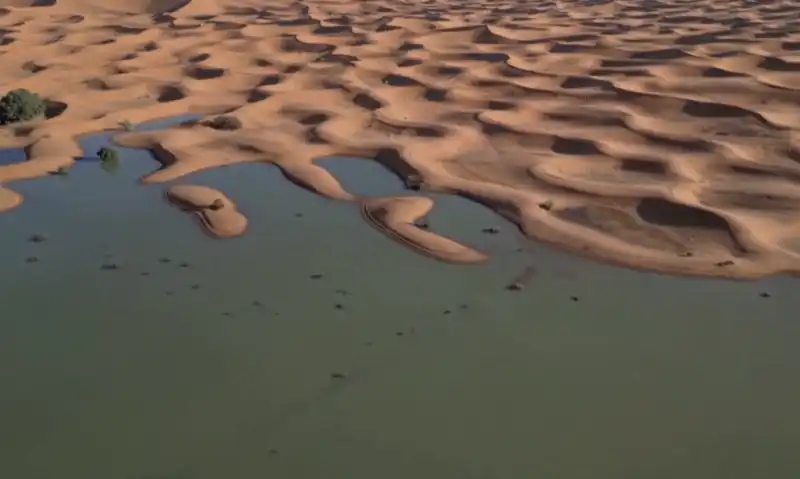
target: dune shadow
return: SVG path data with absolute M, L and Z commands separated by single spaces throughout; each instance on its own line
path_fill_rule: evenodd
M 658 226 L 700 228 L 714 230 L 730 231 L 730 226 L 725 219 L 716 214 L 697 207 L 680 204 L 660 198 L 651 197 L 641 199 L 636 207 L 636 213 L 644 221 Z
M 215 68 L 195 66 L 187 69 L 186 73 L 190 78 L 198 80 L 202 80 L 213 79 L 221 77 L 225 74 L 225 70 L 221 68 Z
M 58 101 L 49 100 L 45 100 L 45 110 L 44 114 L 47 119 L 52 119 L 57 117 L 63 113 L 69 107 L 66 103 Z

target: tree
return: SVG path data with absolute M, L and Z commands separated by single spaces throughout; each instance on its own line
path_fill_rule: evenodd
M 118 157 L 117 153 L 114 149 L 110 148 L 103 147 L 97 151 L 97 155 L 103 163 L 112 163 L 117 161 Z
M 18 122 L 22 122 L 31 120 L 43 114 L 46 109 L 46 105 L 43 99 L 36 94 L 24 89 L 15 89 L 6 93 L 0 100 L 0 124 L 5 125 Z

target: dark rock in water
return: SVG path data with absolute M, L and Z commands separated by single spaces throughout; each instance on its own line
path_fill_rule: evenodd
M 483 229 L 482 232 L 489 234 L 497 234 L 500 232 L 499 228 L 495 227 L 489 227 Z
M 340 303 L 337 303 L 335 306 L 335 307 L 337 310 L 341 310 L 344 309 L 344 305 Z
M 423 185 L 423 181 L 421 177 L 415 174 L 411 174 L 405 178 L 406 187 L 410 190 L 416 191 L 420 191 Z
M 181 262 L 178 266 L 181 268 L 189 268 L 191 266 L 189 262 Z
M 198 284 L 193 284 L 191 287 L 192 290 L 196 290 L 200 289 L 200 285 Z
M 580 299 L 576 296 L 571 296 L 570 299 L 574 302 L 580 301 L 578 300 Z
M 304 216 L 303 213 L 295 213 L 295 215 L 294 216 L 298 218 L 302 218 Z
M 172 262 L 170 258 L 163 257 L 158 260 L 158 262 L 164 264 Z
M 46 241 L 46 237 L 44 235 L 38 234 L 34 234 L 29 237 L 29 242 L 36 243 L 40 243 Z
M 767 292 L 762 292 L 758 295 L 763 298 L 770 298 L 771 296 L 771 294 Z
M 106 263 L 102 265 L 101 266 L 101 270 L 111 271 L 114 270 L 118 270 L 122 267 L 119 264 L 115 263 Z
M 221 312 L 222 316 L 226 317 L 230 317 L 231 315 L 231 313 L 227 311 L 225 312 Z
M 514 282 L 506 286 L 506 290 L 511 291 L 521 291 L 523 288 L 523 284 L 518 282 Z
M 458 306 L 460 307 L 458 308 L 463 309 L 467 309 L 470 307 L 466 304 L 462 304 Z
M 345 373 L 337 372 L 332 372 L 331 374 L 331 378 L 338 379 L 343 379 L 347 378 L 347 375 Z
M 33 256 L 25 259 L 26 263 L 37 263 L 39 260 L 39 258 L 34 256 Z
M 263 307 L 264 305 L 261 301 L 257 300 L 253 300 L 252 305 L 252 306 L 257 307 Z
M 404 334 L 404 332 L 400 331 L 399 331 L 395 333 L 397 337 L 398 336 L 403 336 Z
M 320 279 L 324 277 L 324 274 L 322 273 L 317 273 L 309 275 L 310 279 Z
M 448 309 L 449 310 L 444 310 L 442 314 L 444 315 L 448 315 L 452 313 L 452 311 Z

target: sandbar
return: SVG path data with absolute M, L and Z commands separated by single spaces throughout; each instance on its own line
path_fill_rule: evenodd
M 445 237 L 419 227 L 414 223 L 430 212 L 434 205 L 434 201 L 427 197 L 388 197 L 384 198 L 367 199 L 362 201 L 362 212 L 364 217 L 370 225 L 401 244 L 440 261 L 466 264 L 483 262 L 489 258 L 486 254 Z
M 246 230 L 248 221 L 246 217 L 237 210 L 234 202 L 221 192 L 215 189 L 203 186 L 182 184 L 169 187 L 166 192 L 167 199 L 185 211 L 193 213 L 208 233 L 218 238 L 228 238 L 242 235 Z

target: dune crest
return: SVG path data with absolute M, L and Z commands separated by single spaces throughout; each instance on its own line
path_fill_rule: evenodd
M 356 202 L 314 159 L 332 154 L 373 158 L 410 182 L 477 200 L 516 222 L 530 238 L 552 242 L 583 254 L 629 266 L 676 273 L 750 278 L 800 270 L 800 33 L 796 21 L 800 5 L 733 0 L 641 2 L 636 0 L 606 2 L 495 0 L 480 2 L 301 1 L 289 3 L 272 0 L 57 0 L 50 2 L 0 1 L 1 90 L 26 87 L 48 99 L 46 119 L 0 128 L 0 140 L 5 147 L 29 147 L 26 164 L 0 165 L 0 182 L 7 188 L 17 180 L 42 176 L 80 155 L 76 135 L 178 114 L 233 115 L 242 125 L 219 130 L 205 122 L 159 131 L 119 135 L 119 143 L 153 149 L 165 167 L 141 180 L 151 183 L 173 180 L 194 171 L 246 162 L 275 163 L 291 181 L 331 198 Z M 374 214 L 396 219 L 399 211 L 422 207 L 424 199 L 376 204 Z M 19 196 L 2 189 L 0 210 L 18 205 Z M 431 242 L 433 237 L 405 228 L 410 241 Z

